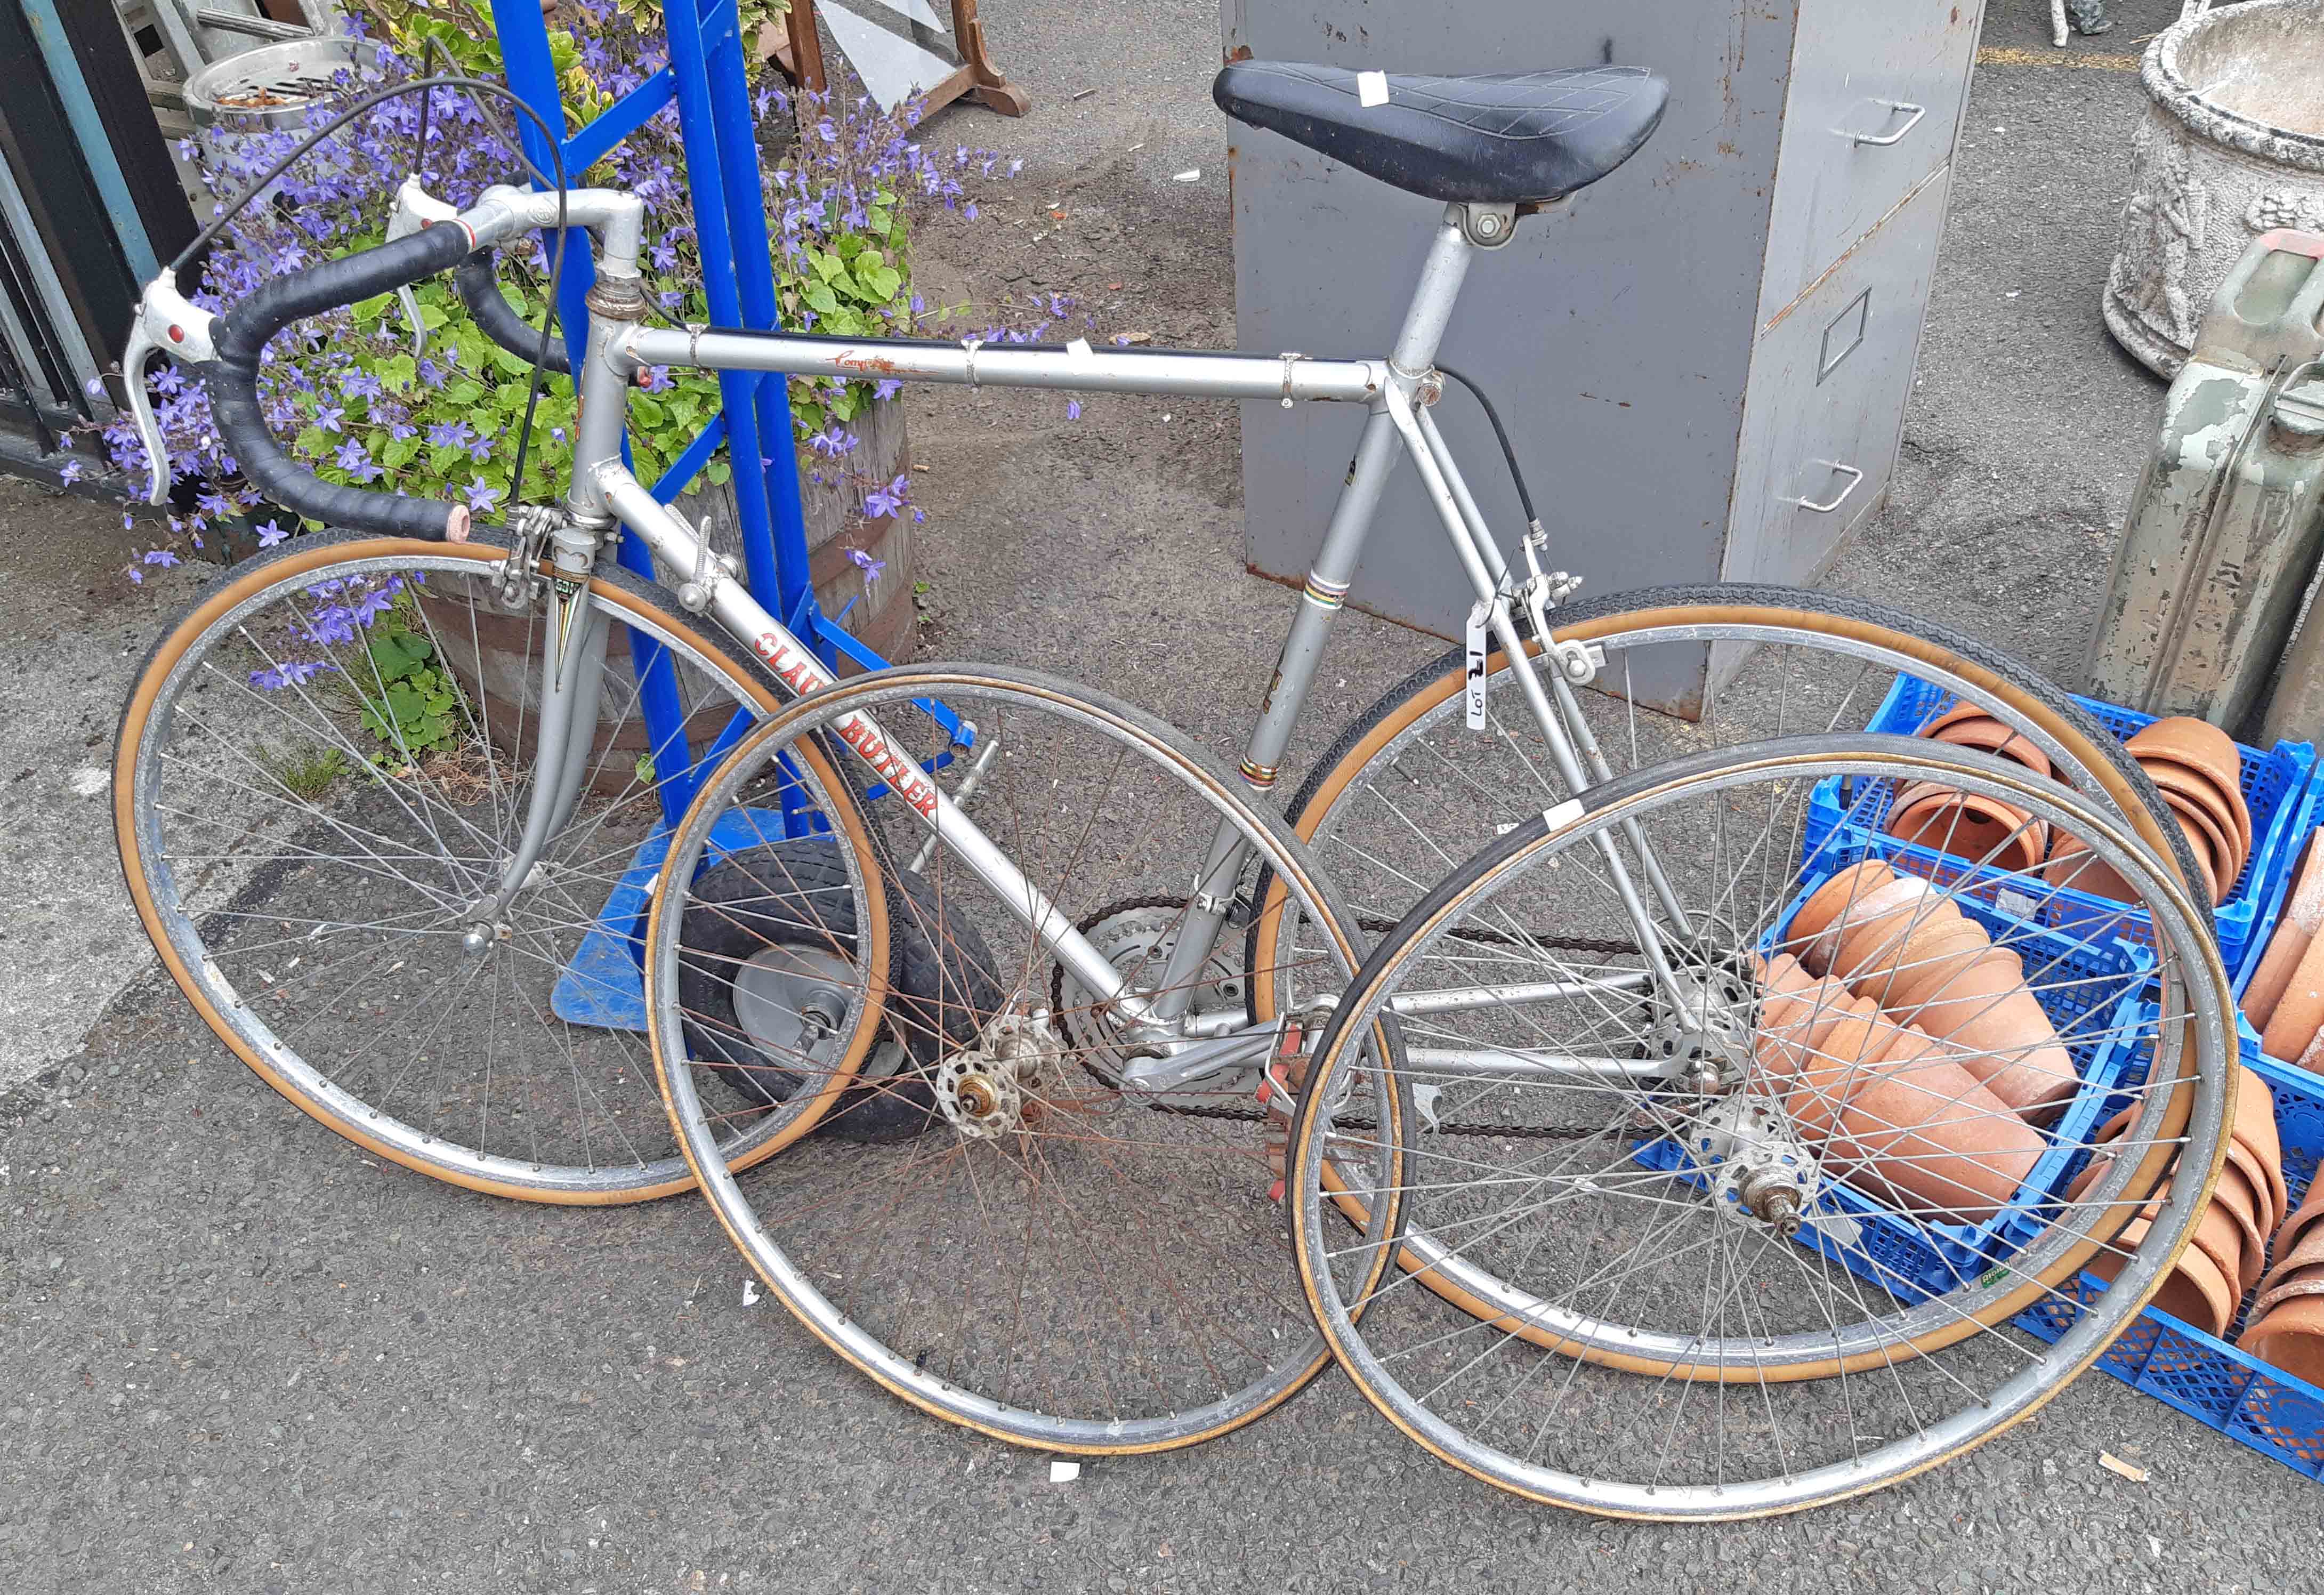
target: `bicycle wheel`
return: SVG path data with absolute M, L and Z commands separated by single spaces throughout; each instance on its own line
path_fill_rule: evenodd
M 1039 676 L 979 666 L 916 668 L 866 676 L 812 696 L 762 726 L 707 781 L 675 836 L 650 927 L 648 967 L 656 1053 L 674 1124 L 721 1222 L 769 1287 L 828 1346 L 893 1393 L 931 1414 L 1021 1444 L 1091 1454 L 1189 1445 L 1247 1423 L 1294 1394 L 1326 1359 L 1286 1256 L 1276 1184 L 1288 1101 L 1260 1106 L 1261 1072 L 1283 1040 L 1277 1028 L 1251 1028 L 1239 923 L 1179 985 L 1163 983 L 1199 871 L 1222 824 L 1250 855 L 1232 879 L 1214 871 L 1211 888 L 1239 921 L 1262 863 L 1302 918 L 1272 976 L 1302 1006 L 1337 995 L 1354 967 L 1339 914 L 1281 821 L 1252 808 L 1230 774 L 1138 710 Z M 791 813 L 795 829 L 839 800 L 807 754 L 841 740 L 877 755 L 887 777 L 852 759 L 842 773 L 859 790 L 903 964 L 930 972 L 884 1011 L 889 1042 L 824 1120 L 825 1132 L 741 1176 L 719 1165 L 715 1100 L 734 1067 L 704 986 L 747 968 L 741 946 L 711 951 L 699 872 L 723 837 L 754 845 L 743 816 Z M 991 884 L 980 840 L 949 835 L 931 845 L 917 766 L 951 792 L 1037 893 Z M 1028 927 L 1070 922 L 1127 984 L 1112 994 Z M 841 1139 L 853 1115 L 884 1106 L 890 1121 L 880 1136 Z M 966 747 L 928 706 L 939 703 L 974 729 Z M 1393 1169 L 1366 1164 L 1359 1178 L 1393 1185 Z
M 2149 779 L 2105 727 L 2039 675 L 1988 645 L 1885 606 L 1843 595 L 1761 585 L 1720 584 L 1647 589 L 1594 599 L 1555 611 L 1556 637 L 1603 650 L 1592 689 L 1574 695 L 1611 777 L 1705 749 L 1775 736 L 1854 729 L 1869 720 L 1896 672 L 1910 673 L 1940 690 L 1928 700 L 1923 723 L 1960 698 L 1973 701 L 2043 750 L 2064 780 L 2128 823 L 2142 841 L 2175 863 L 2187 881 L 2201 879 L 2192 853 Z M 1526 816 L 1571 797 L 1499 650 L 1489 656 L 1486 730 L 1466 728 L 1464 652 L 1455 648 L 1388 692 L 1339 737 L 1286 807 L 1295 828 L 1351 902 L 1361 935 L 1379 937 L 1442 876 Z M 1636 706 L 1643 682 L 1665 678 L 1672 655 L 1709 647 L 1715 669 L 1735 672 L 1712 713 L 1692 722 Z M 1270 1013 L 1271 995 L 1261 982 L 1258 1010 Z M 1270 963 L 1268 949 L 1253 948 L 1254 965 Z
M 1697 754 L 1628 776 L 1517 827 L 1431 891 L 1367 962 L 1321 1043 L 1293 1137 L 1290 1198 L 1300 1271 L 1334 1352 L 1374 1405 L 1433 1454 L 1526 1498 L 1616 1516 L 1711 1519 L 1797 1509 L 1879 1488 L 1967 1450 L 2034 1411 L 2110 1342 L 2164 1280 L 2206 1207 L 2233 1115 L 2228 984 L 2193 899 L 2116 817 L 2013 764 L 1920 740 L 1858 734 L 1791 738 Z M 1810 792 L 1829 779 L 1923 784 L 1947 802 L 2006 802 L 2020 817 L 1966 863 L 1944 864 L 1868 829 L 1803 843 Z M 1377 1099 L 1379 1071 L 1397 1069 L 1411 1092 L 1397 1228 L 1354 1234 L 1336 1178 L 1366 1133 L 1342 1104 Z M 1628 926 L 1609 861 L 1636 870 L 1639 836 L 1661 851 L 1692 915 L 1655 916 L 1642 952 L 1575 963 L 1559 944 Z M 2051 883 L 2013 849 L 2040 834 L 2080 839 L 2124 882 L 2123 908 L 2054 923 Z M 1397 1032 L 1397 1050 L 1356 1044 L 1377 1024 Z
M 543 601 L 503 608 L 493 586 L 508 545 L 484 532 L 465 546 L 344 534 L 300 538 L 225 572 L 151 653 L 121 721 L 114 777 L 115 827 L 127 884 L 164 964 L 211 1029 L 268 1083 L 335 1132 L 407 1167 L 484 1192 L 549 1203 L 619 1203 L 665 1194 L 692 1184 L 659 1107 L 643 1026 L 638 946 L 665 800 L 689 776 L 684 747 L 646 731 L 634 651 L 699 750 L 736 719 L 760 717 L 779 701 L 771 678 L 643 581 L 609 566 L 586 586 L 587 611 L 609 622 L 595 742 L 579 771 L 580 795 L 503 917 L 478 928 L 522 834 L 533 786 Z M 811 883 L 844 922 L 845 956 L 887 957 L 884 904 L 844 874 Z M 724 1153 L 744 1162 L 805 1131 L 812 1100 L 735 1120 Z M 877 1015 L 837 1013 L 839 1065 L 869 1052 Z

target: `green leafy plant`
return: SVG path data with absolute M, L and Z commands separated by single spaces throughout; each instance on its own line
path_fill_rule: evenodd
M 383 746 L 373 756 L 375 763 L 401 765 L 429 753 L 451 751 L 458 741 L 463 699 L 456 680 L 438 662 L 435 646 L 400 609 L 390 611 L 370 628 L 364 641 L 371 670 L 349 685 L 361 701 L 360 722 Z

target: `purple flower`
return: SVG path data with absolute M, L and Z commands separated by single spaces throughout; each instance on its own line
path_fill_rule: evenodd
M 318 672 L 338 668 L 335 664 L 323 660 L 289 660 L 276 666 L 253 672 L 250 678 L 253 684 L 263 690 L 272 691 L 302 684 Z
M 157 548 L 147 551 L 142 557 L 142 561 L 144 565 L 168 567 L 181 564 L 180 557 L 169 549 Z
M 850 560 L 863 573 L 863 577 L 867 589 L 874 585 L 886 567 L 886 562 L 873 558 L 862 549 L 850 549 L 849 554 Z
M 891 399 L 900 389 L 903 384 L 899 379 L 881 379 L 874 383 L 874 401 L 883 402 Z
M 361 597 L 354 607 L 354 617 L 357 624 L 368 629 L 379 615 L 391 608 L 393 601 L 393 589 L 383 588 Z
M 60 470 L 59 475 L 61 482 L 68 484 L 79 481 L 86 473 L 80 462 L 74 458 L 68 458 Z
M 649 366 L 644 369 L 639 385 L 645 391 L 650 392 L 660 392 L 669 391 L 677 385 L 667 366 Z
M 489 511 L 503 495 L 503 491 L 487 484 L 480 475 L 474 475 L 466 492 L 466 500 L 468 507 L 474 512 L 482 512 Z
M 359 439 L 348 438 L 336 450 L 334 462 L 358 482 L 368 483 L 382 475 L 381 469 L 371 458 L 366 448 Z
M 427 441 L 431 447 L 466 447 L 475 435 L 469 424 L 463 420 L 432 423 L 428 429 Z
M 327 403 L 318 407 L 312 424 L 323 431 L 337 433 L 341 431 L 345 410 L 340 406 Z
M 1066 414 L 1068 420 L 1078 420 L 1082 413 L 1082 407 L 1078 399 L 1069 399 L 1066 408 Z
M 288 539 L 290 534 L 281 527 L 276 520 L 272 519 L 254 529 L 260 548 L 271 548 Z
M 899 475 L 884 487 L 874 486 L 864 499 L 863 512 L 866 515 L 874 518 L 897 516 L 908 503 L 909 484 L 907 475 Z

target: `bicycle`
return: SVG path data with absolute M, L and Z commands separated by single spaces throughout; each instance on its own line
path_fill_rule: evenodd
M 1218 80 L 1223 108 L 1448 205 L 1393 352 L 1375 358 L 870 339 L 642 323 L 636 199 L 606 190 L 493 189 L 460 212 L 405 184 L 390 244 L 287 276 L 215 320 L 156 279 L 124 361 L 135 404 L 150 352 L 192 363 L 247 474 L 273 501 L 346 531 L 297 540 L 235 568 L 154 650 L 124 711 L 114 790 L 126 877 L 165 965 L 217 1035 L 301 1109 L 362 1147 L 456 1185 L 531 1200 L 620 1203 L 699 1185 L 762 1277 L 827 1344 L 916 1406 L 1006 1438 L 1062 1451 L 1149 1451 L 1223 1434 L 1288 1398 L 1325 1362 L 1305 1297 L 1281 1277 L 1274 1193 L 1305 1072 L 1362 947 L 1478 847 L 1608 786 L 1618 757 L 1646 772 L 1707 733 L 1637 714 L 1619 685 L 1649 648 L 1744 648 L 1781 683 L 1770 734 L 1838 727 L 1892 669 L 1919 674 L 2038 746 L 2104 820 L 2193 877 L 2160 798 L 2102 727 L 2005 657 L 1873 606 L 1780 589 L 1715 585 L 1572 605 L 1505 434 L 1502 451 L 1527 507 L 1517 575 L 1481 518 L 1432 413 L 1449 375 L 1434 360 L 1465 270 L 1534 211 L 1614 171 L 1653 131 L 1665 90 L 1635 68 L 1383 81 L 1386 107 L 1333 69 L 1240 62 Z M 750 595 L 738 569 L 622 466 L 622 393 L 643 366 L 1357 404 L 1367 411 L 1351 466 L 1238 771 L 1226 772 L 1160 724 L 1098 693 L 991 667 L 926 667 L 845 681 Z M 259 351 L 292 321 L 452 269 L 479 327 L 524 358 L 543 348 L 493 286 L 491 252 L 532 228 L 584 228 L 599 254 L 569 491 L 485 529 L 462 508 L 323 485 L 279 454 L 252 399 Z M 1384 698 L 1277 819 L 1266 800 L 1397 456 L 1409 455 L 1480 599 L 1468 646 Z M 1676 876 L 1629 822 L 1591 840 L 1628 929 L 1591 943 L 1655 1027 L 1700 1037 L 1728 971 L 1685 945 Z M 1409 1100 L 1390 1088 L 1339 1157 L 1294 1160 L 1330 1208 L 1376 1241 L 1397 1231 Z M 435 668 L 438 737 L 415 750 L 380 703 Z M 1480 782 L 1443 749 L 1456 703 L 1499 771 Z M 642 985 L 649 1040 L 606 1020 L 597 1000 Z M 1334 1038 L 1395 1078 L 1396 1025 Z M 1350 904 L 1308 862 L 1302 840 L 1362 867 Z M 2204 1037 L 2185 1075 L 2218 1089 L 2217 1036 Z M 368 715 L 392 746 L 377 760 L 347 728 Z M 1036 1274 L 1089 1300 L 1031 1299 Z M 1376 1285 L 1406 1249 L 1368 1249 Z M 997 837 L 968 816 L 1001 805 Z

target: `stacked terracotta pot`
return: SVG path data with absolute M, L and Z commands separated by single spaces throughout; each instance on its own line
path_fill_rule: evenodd
M 2003 801 L 1927 783 L 1913 783 L 1895 793 L 1885 828 L 1890 835 L 2005 871 L 2029 874 L 2039 869 L 2045 882 L 2116 900 L 2129 900 L 2135 895 L 2114 871 L 2091 857 L 2082 839 L 2062 834 L 2052 839 L 2044 825 Z M 2226 733 L 2199 719 L 2174 717 L 2156 721 L 2129 739 L 2125 747 L 2153 779 L 2186 838 L 2212 903 L 2224 902 L 2239 878 L 2252 845 L 2252 821 L 2241 790 L 2241 751 Z M 1937 741 L 1997 752 L 2048 779 L 2055 772 L 2042 750 L 1973 705 L 1963 702 L 1930 723 L 1919 733 Z
M 2324 1187 L 2319 1187 L 2275 1231 L 2275 1265 L 2262 1280 L 2239 1344 L 2267 1363 L 2313 1383 L 2324 1383 Z
M 2289 1203 L 2271 1093 L 2264 1080 L 2245 1069 L 2227 1159 L 2190 1243 L 2153 1298 L 2154 1306 L 2216 1336 L 2225 1336 L 2245 1294 L 2259 1282 L 2267 1255 L 2267 1236 L 2282 1223 Z M 2125 1254 L 2139 1245 L 2171 1189 L 2169 1178 L 2089 1272 L 2108 1280 L 2116 1277 Z M 2127 1130 L 2137 1109 L 2124 1110 L 2098 1129 L 2092 1140 L 2098 1153 L 2068 1189 L 2069 1200 L 2079 1199 L 2109 1167 L 2115 1144 Z
M 1759 966 L 1763 1001 L 1757 1057 L 1796 1128 L 1820 1149 L 1826 1172 L 1869 1194 L 1948 1220 L 1976 1222 L 1993 1217 L 2012 1201 L 2045 1145 L 2034 1125 L 2052 1117 L 2079 1087 L 2073 1062 L 2024 978 L 2022 962 L 1929 884 L 1871 861 L 1838 872 L 1799 908 L 1784 947 Z
M 2287 891 L 2280 919 L 2246 989 L 2241 1009 L 2254 1028 L 2262 1033 L 2262 1048 L 2269 1056 L 2293 1062 L 2310 1070 L 2324 1074 L 2324 937 L 2316 933 L 2324 921 L 2324 850 L 2315 847 L 2312 837 Z

